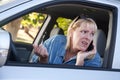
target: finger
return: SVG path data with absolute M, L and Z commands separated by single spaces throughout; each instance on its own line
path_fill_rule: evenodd
M 34 49 L 34 51 L 38 56 L 40 54 L 40 50 L 41 48 L 37 45 L 33 45 Z
M 96 45 L 97 44 L 93 43 L 94 48 L 96 51 Z
M 44 54 L 42 55 L 47 55 L 47 50 L 43 45 L 42 47 L 42 51 Z
M 37 45 L 33 45 L 34 51 L 35 52 L 37 52 L 38 46 Z
M 45 51 L 45 47 L 41 44 L 39 46 L 39 52 L 40 56 L 44 57 L 46 55 Z
M 41 56 L 44 57 L 45 57 L 44 47 L 43 49 L 42 47 L 41 52 Z
M 43 57 L 48 57 L 48 53 L 47 52 L 45 47 L 44 49 L 43 45 L 40 50 L 40 56 Z
M 39 46 L 39 50 L 37 51 L 42 52 L 43 48 L 43 45 L 41 43 Z

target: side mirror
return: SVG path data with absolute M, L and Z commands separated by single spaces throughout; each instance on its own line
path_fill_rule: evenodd
M 10 43 L 10 37 L 9 33 L 1 29 L 0 30 L 0 66 L 3 66 L 6 62 L 8 54 Z

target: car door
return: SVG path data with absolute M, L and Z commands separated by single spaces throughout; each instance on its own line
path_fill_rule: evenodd
M 46 0 L 42 1 L 30 0 L 24 0 L 26 1 L 21 3 L 21 1 L 19 0 L 14 2 L 14 0 L 13 0 L 13 4 L 11 1 L 11 6 L 7 5 L 7 7 L 4 7 L 5 9 L 0 8 L 1 13 L 0 14 L 1 18 L 0 19 L 0 26 L 2 26 L 6 25 L 14 20 L 16 20 L 26 15 L 31 15 L 31 13 L 41 13 L 46 15 L 43 22 L 42 23 L 41 27 L 38 27 L 35 35 L 31 42 L 29 43 L 23 42 L 29 40 L 28 38 L 24 40 L 21 42 L 14 41 L 13 45 L 14 44 L 16 49 L 19 53 L 20 58 L 21 60 L 20 61 L 14 60 L 8 58 L 6 62 L 4 66 L 0 67 L 0 79 L 3 80 L 19 80 L 17 79 L 24 80 L 33 80 L 38 79 L 49 80 L 47 79 L 54 80 L 67 80 L 65 79 L 71 80 L 75 79 L 82 80 L 101 80 L 105 79 L 114 80 L 119 80 L 120 76 L 120 67 L 116 68 L 112 68 L 113 65 L 112 62 L 114 58 L 115 57 L 111 57 L 115 54 L 114 49 L 111 49 L 112 53 L 112 54 L 108 56 L 107 52 L 108 53 L 110 49 L 112 43 L 114 47 L 116 42 L 112 41 L 117 37 L 113 37 L 113 34 L 115 34 L 116 28 L 114 28 L 114 30 L 112 25 L 115 24 L 116 26 L 113 27 L 119 27 L 118 26 L 115 21 L 117 21 L 118 22 L 116 17 L 117 13 L 118 7 L 114 5 L 109 2 L 109 6 L 107 3 L 103 3 L 91 1 L 87 1 L 77 0 L 73 1 L 69 0 L 56 0 L 52 1 Z M 29 60 L 31 56 L 34 52 L 32 45 L 35 44 L 39 44 L 43 42 L 45 40 L 50 37 L 51 30 L 58 24 L 55 22 L 59 22 L 56 20 L 60 17 L 66 18 L 68 22 L 69 18 L 71 20 L 76 16 L 80 14 L 83 10 L 83 12 L 90 16 L 91 14 L 91 17 L 96 16 L 95 18 L 97 22 L 100 27 L 99 28 L 103 30 L 108 38 L 106 44 L 107 44 L 106 48 L 106 56 L 102 59 L 106 61 L 104 61 L 104 66 L 100 68 L 90 67 L 84 67 L 71 65 L 55 64 L 46 64 L 34 63 L 30 63 Z M 95 14 L 95 13 L 99 13 L 99 16 L 103 16 L 106 18 L 101 20 L 102 19 Z M 23 31 L 22 27 L 19 31 Z M 11 51 L 8 55 L 8 57 L 11 53 Z M 109 21 L 113 21 L 114 22 L 109 22 Z M 77 12 L 81 11 L 80 12 L 80 13 Z M 101 24 L 105 23 L 104 24 L 104 25 Z M 33 30 L 33 29 L 34 28 L 30 29 Z M 72 9 L 73 11 L 70 10 Z M 112 30 L 114 31 L 109 31 Z M 117 64 L 119 63 L 118 61 Z M 90 14 L 89 13 L 90 10 Z

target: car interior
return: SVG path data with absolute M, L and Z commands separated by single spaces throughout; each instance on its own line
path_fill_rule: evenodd
M 103 62 L 103 67 L 106 67 L 106 64 L 104 63 L 105 57 L 106 43 L 108 35 L 109 27 L 109 22 L 111 17 L 110 16 L 111 9 L 108 8 L 108 7 L 96 5 L 84 3 L 69 3 L 65 2 L 67 3 L 58 3 L 47 6 L 42 7 L 37 6 L 33 12 L 43 13 L 48 15 L 47 18 L 51 17 L 50 18 L 49 23 L 46 25 L 44 29 L 45 29 L 41 35 L 42 35 L 39 40 L 38 43 L 39 45 L 43 40 L 43 42 L 50 37 L 52 37 L 54 35 L 60 34 L 64 35 L 63 31 L 60 27 L 54 28 L 55 23 L 56 25 L 56 20 L 58 17 L 62 17 L 66 18 L 71 19 L 73 20 L 76 16 L 87 17 L 89 17 L 95 20 L 97 24 L 98 28 L 97 34 L 96 35 L 95 40 L 97 47 L 98 52 L 99 52 Z M 29 62 L 31 58 L 30 57 L 33 53 L 33 51 L 32 44 L 27 44 L 12 42 L 11 40 L 10 50 L 11 48 L 10 53 L 8 57 L 8 61 L 12 61 L 25 62 Z M 43 30 L 42 27 L 39 31 Z M 44 21 L 44 23 L 43 25 L 46 23 Z M 38 33 L 38 35 L 36 37 L 40 35 Z

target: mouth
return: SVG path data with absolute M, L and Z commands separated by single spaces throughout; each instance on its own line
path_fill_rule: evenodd
M 88 46 L 88 42 L 84 41 L 81 42 L 82 46 L 81 44 L 82 47 L 87 47 Z

